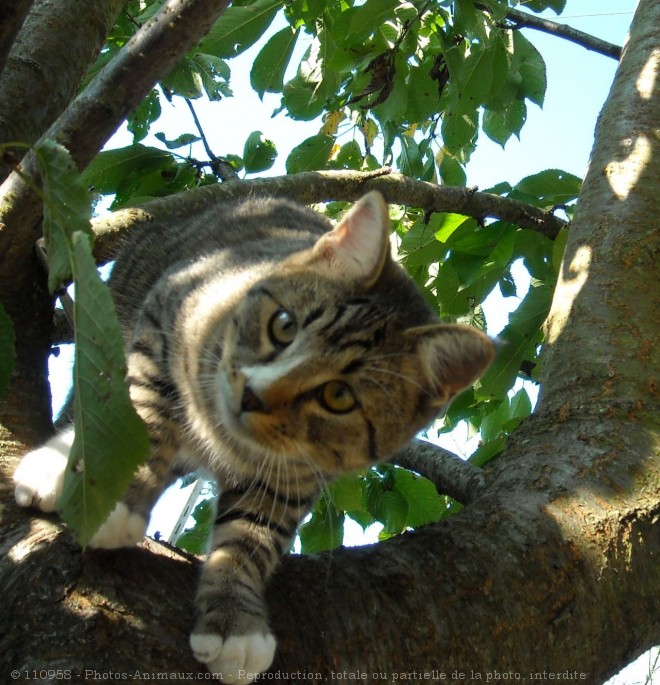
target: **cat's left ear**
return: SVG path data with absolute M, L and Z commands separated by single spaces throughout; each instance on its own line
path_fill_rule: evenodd
M 438 409 L 446 405 L 459 393 L 471 385 L 484 374 L 495 356 L 495 345 L 491 339 L 474 328 L 458 324 L 438 324 L 409 329 L 404 334 L 416 351 L 421 368 L 420 379 L 427 389 L 429 404 Z
M 362 282 L 368 288 L 377 280 L 381 273 L 390 249 L 389 237 L 390 231 L 390 224 L 387 206 L 383 197 L 378 191 L 371 191 L 351 207 L 334 229 L 319 239 L 313 249 L 313 260 L 330 278 Z

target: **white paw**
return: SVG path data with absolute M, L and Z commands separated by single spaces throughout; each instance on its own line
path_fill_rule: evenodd
M 104 524 L 99 529 L 89 542 L 89 546 L 94 548 L 109 549 L 134 546 L 143 539 L 147 528 L 147 522 L 141 515 L 131 512 L 124 503 L 119 502 Z
M 51 512 L 55 510 L 56 503 L 62 491 L 68 457 L 74 438 L 74 430 L 70 429 L 53 437 L 41 447 L 25 455 L 22 459 L 13 476 L 15 487 L 14 493 L 17 504 L 24 507 L 34 506 L 45 512 Z
M 276 640 L 272 634 L 253 633 L 246 635 L 228 637 L 225 641 L 221 636 L 214 634 L 193 634 L 190 638 L 190 644 L 197 660 L 203 662 L 213 674 L 217 674 L 224 683 L 250 683 L 261 673 L 269 668 L 273 660 L 276 647 Z

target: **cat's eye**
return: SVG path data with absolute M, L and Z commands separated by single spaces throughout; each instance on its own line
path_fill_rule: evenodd
M 286 346 L 292 343 L 297 333 L 298 328 L 297 323 L 293 315 L 285 309 L 279 309 L 271 318 L 268 325 L 268 332 L 271 342 L 277 346 Z
M 351 412 L 357 405 L 357 400 L 350 387 L 345 383 L 341 381 L 330 381 L 319 388 L 317 397 L 319 402 L 323 408 L 332 413 L 339 414 L 343 414 Z

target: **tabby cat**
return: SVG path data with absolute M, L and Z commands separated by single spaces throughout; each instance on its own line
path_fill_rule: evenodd
M 90 543 L 92 547 L 111 548 L 134 545 L 143 538 L 152 505 L 181 471 L 203 470 L 217 481 L 221 493 L 210 547 L 196 599 L 198 617 L 190 641 L 195 656 L 227 682 L 250 682 L 250 675 L 269 669 L 276 649 L 264 602 L 264 587 L 323 486 L 334 477 L 388 458 L 434 418 L 442 407 L 483 373 L 493 357 L 493 345 L 486 336 L 466 326 L 441 324 L 415 286 L 390 256 L 388 210 L 381 195 L 372 191 L 355 204 L 335 228 L 324 216 L 292 202 L 273 199 L 250 199 L 213 209 L 181 226 L 154 224 L 132 234 L 116 261 L 110 283 L 125 337 L 131 399 L 150 432 L 152 454 L 121 501 Z M 20 505 L 54 510 L 74 432 L 71 428 L 24 457 L 15 474 L 15 498 Z

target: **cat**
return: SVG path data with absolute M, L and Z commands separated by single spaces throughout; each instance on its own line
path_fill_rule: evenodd
M 264 602 L 264 586 L 325 484 L 340 474 L 368 467 L 399 450 L 457 394 L 483 374 L 494 356 L 492 340 L 472 327 L 441 323 L 417 288 L 390 254 L 388 207 L 380 194 L 372 191 L 352 206 L 336 226 L 320 213 L 288 200 L 255 198 L 227 203 L 181 225 L 152 224 L 130 235 L 113 268 L 110 286 L 125 336 L 130 393 L 133 404 L 149 429 L 152 453 L 127 492 L 91 541 L 91 547 L 112 548 L 137 544 L 144 536 L 150 511 L 161 492 L 183 471 L 203 470 L 216 480 L 221 491 L 211 542 L 196 598 L 198 617 L 189 642 L 196 657 L 226 682 L 246 682 L 271 666 L 276 647 Z M 56 504 L 74 431 L 69 428 L 23 458 L 14 476 L 17 504 L 53 511 Z

